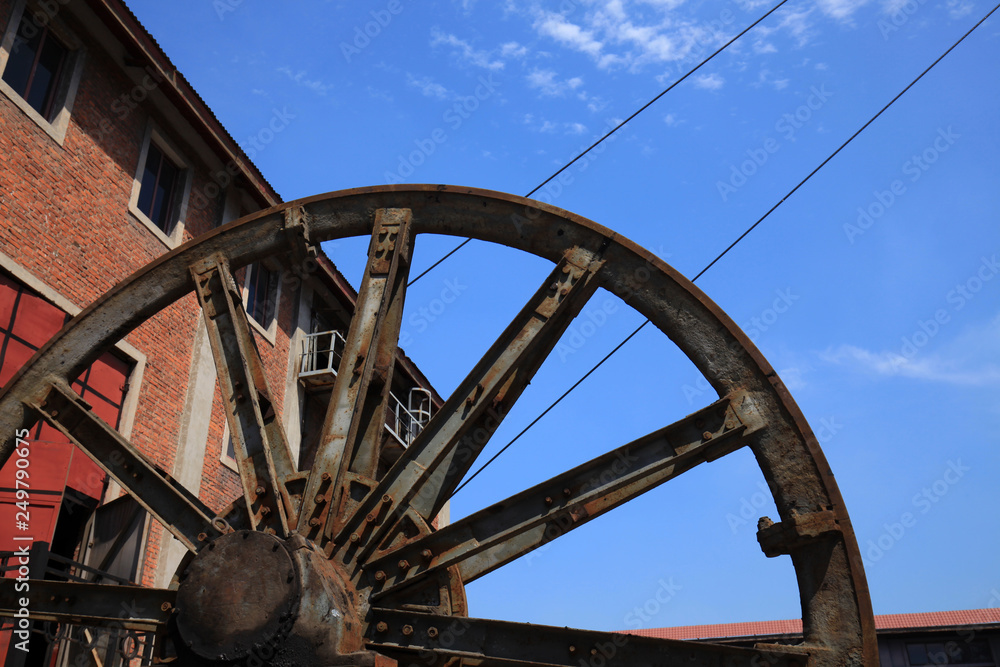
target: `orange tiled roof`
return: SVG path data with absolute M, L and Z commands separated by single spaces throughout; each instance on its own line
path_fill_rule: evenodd
M 680 640 L 734 638 L 741 637 L 802 634 L 802 623 L 800 619 L 783 620 L 688 626 L 626 631 L 633 635 Z M 1000 624 L 1000 608 L 903 614 L 875 615 L 876 630 L 929 628 L 965 625 Z

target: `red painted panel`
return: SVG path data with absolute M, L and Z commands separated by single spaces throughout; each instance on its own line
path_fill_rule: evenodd
M 5 276 L 0 275 L 0 327 L 5 329 L 9 326 L 18 288 L 17 284 L 12 281 Z
M 92 365 L 88 379 L 88 385 L 103 396 L 120 405 L 122 400 L 122 391 L 129 369 L 128 364 L 110 354 L 105 354 Z
M 55 306 L 32 294 L 24 293 L 21 297 L 13 329 L 15 335 L 39 348 L 61 329 L 66 319 L 66 314 Z
M 66 474 L 73 452 L 74 446 L 68 443 L 56 443 L 29 441 L 29 465 L 27 469 L 29 473 L 28 482 L 32 491 L 49 491 L 62 493 L 66 479 Z M 16 456 L 12 456 L 0 471 L 0 493 L 9 492 L 15 489 Z M 5 527 L 11 524 L 0 524 Z
M 78 448 L 73 447 L 72 458 L 67 478 L 66 486 L 95 499 L 100 499 L 104 487 L 105 473 L 89 456 Z
M 11 339 L 7 343 L 3 366 L 0 370 L 0 386 L 5 385 L 9 380 L 31 357 L 35 351 L 18 342 Z

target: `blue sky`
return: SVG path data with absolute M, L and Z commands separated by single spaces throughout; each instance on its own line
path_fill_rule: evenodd
M 995 15 L 700 280 L 698 285 L 744 328 L 783 377 L 819 436 L 849 507 L 863 553 L 876 614 L 1000 606 L 1000 483 L 1000 186 L 1000 86 L 1000 19 Z M 493 3 L 474 0 L 264 3 L 259 0 L 130 0 L 129 5 L 286 200 L 339 189 L 400 181 L 461 184 L 523 194 L 771 6 L 756 0 L 708 3 L 689 0 L 511 0 Z M 535 196 L 623 233 L 692 277 L 990 9 L 980 0 L 822 0 L 792 1 L 633 121 L 558 184 Z M 699 468 L 468 587 L 472 615 L 603 630 L 799 617 L 798 597 L 788 558 L 765 559 L 755 541 L 756 519 L 775 512 L 750 453 L 743 451 Z M 715 398 L 689 362 L 658 332 L 645 330 L 453 500 L 453 516 L 462 516 L 708 404 Z M 408 293 L 403 344 L 443 395 L 452 390 L 551 269 L 545 261 L 474 241 L 423 279 Z M 523 396 L 485 454 L 494 453 L 640 322 L 639 315 L 599 292 Z M 328 244 L 326 250 L 356 284 L 367 239 Z M 453 238 L 419 238 L 415 266 L 420 271 L 456 244 Z M 278 113 L 289 122 L 273 137 L 261 132 Z

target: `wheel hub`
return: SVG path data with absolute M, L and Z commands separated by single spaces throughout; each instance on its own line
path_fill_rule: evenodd
M 301 596 L 300 578 L 292 556 L 281 540 L 261 532 L 239 531 L 221 537 L 208 545 L 192 562 L 186 570 L 178 591 L 177 602 L 177 629 L 185 644 L 200 657 L 210 660 L 240 659 L 249 656 L 255 646 L 279 641 L 289 630 Z
M 310 542 L 299 536 L 284 541 L 266 533 L 241 530 L 221 536 L 203 548 L 182 573 L 177 594 L 175 625 L 179 649 L 192 664 L 216 664 L 256 658 L 263 664 L 282 665 L 312 664 L 317 657 L 330 660 L 356 653 L 362 648 L 363 626 L 356 607 L 357 594 L 353 587 L 331 562 Z

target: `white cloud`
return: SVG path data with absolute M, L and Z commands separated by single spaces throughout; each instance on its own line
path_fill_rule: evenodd
M 959 19 L 971 13 L 974 8 L 973 4 L 967 0 L 947 0 L 947 6 L 951 19 Z
M 540 34 L 551 37 L 562 44 L 578 51 L 597 57 L 601 55 L 603 44 L 595 38 L 593 32 L 586 30 L 575 24 L 570 22 L 560 14 L 553 12 L 543 12 L 535 22 L 535 28 Z
M 669 126 L 675 126 L 678 122 L 674 114 L 667 114 L 664 118 L 664 122 Z
M 827 362 L 878 376 L 900 377 L 918 380 L 967 386 L 1000 385 L 1000 365 L 991 360 L 1000 359 L 1000 315 L 988 323 L 967 328 L 950 340 L 941 340 L 947 335 L 945 327 L 954 326 L 949 319 L 933 330 L 935 335 L 927 335 L 926 329 L 918 329 L 905 338 L 898 351 L 873 352 L 856 346 L 845 344 L 826 350 L 819 357 Z
M 559 96 L 563 95 L 567 92 L 575 90 L 581 87 L 583 83 L 582 77 L 575 77 L 560 81 L 555 71 L 546 69 L 536 69 L 527 75 L 527 80 L 529 87 L 537 89 L 544 95 L 549 96 Z
M 694 82 L 697 87 L 709 90 L 719 90 L 724 84 L 724 79 L 715 73 L 707 75 L 702 75 L 695 77 Z
M 856 10 L 868 3 L 869 0 L 817 0 L 816 4 L 822 12 L 835 19 L 844 21 L 849 20 Z
M 328 92 L 334 88 L 333 84 L 326 83 L 319 79 L 309 79 L 306 71 L 302 70 L 295 72 L 288 66 L 278 67 L 277 71 L 284 74 L 297 85 L 304 87 L 324 97 Z
M 431 47 L 445 45 L 454 48 L 462 61 L 475 66 L 491 70 L 502 70 L 505 64 L 500 60 L 493 60 L 489 51 L 474 49 L 470 43 L 452 34 L 446 34 L 434 29 L 432 33 Z
M 422 77 L 418 78 L 408 73 L 407 76 L 407 84 L 411 87 L 415 88 L 420 91 L 423 95 L 430 97 L 434 97 L 438 99 L 445 100 L 452 98 L 453 94 L 444 86 L 434 81 L 429 77 Z
M 756 40 L 753 45 L 753 49 L 756 54 L 762 54 L 777 53 L 777 48 L 772 43 L 762 40 Z
M 505 43 L 501 46 L 500 53 L 501 57 L 508 58 L 523 58 L 528 52 L 528 48 L 515 41 Z

